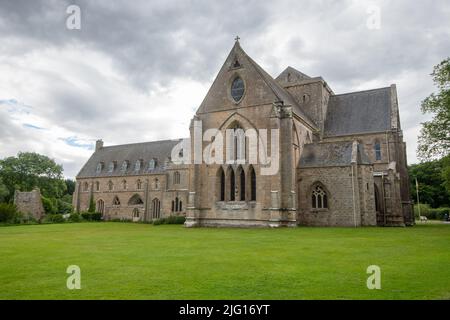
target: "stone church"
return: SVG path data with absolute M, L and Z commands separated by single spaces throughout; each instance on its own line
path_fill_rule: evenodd
M 101 140 L 97 141 L 95 151 L 76 177 L 77 181 L 73 200 L 76 211 L 86 211 L 92 199 L 105 220 L 120 219 L 147 221 L 173 215 L 186 215 L 185 226 L 228 226 L 251 227 L 310 226 L 402 226 L 414 224 L 407 169 L 406 148 L 400 124 L 396 86 L 341 94 L 335 94 L 323 77 L 311 77 L 289 66 L 274 78 L 245 53 L 237 40 L 191 122 L 190 139 L 170 140 L 111 146 L 104 146 Z M 246 132 L 257 132 L 261 129 L 279 132 L 264 151 L 278 158 L 276 172 L 264 174 L 268 164 L 248 160 L 256 149 Z M 200 152 L 228 160 L 221 162 L 195 161 L 185 162 L 175 161 L 173 154 L 193 160 L 200 145 Z M 233 139 L 222 148 L 214 147 L 215 138 L 228 136 L 231 130 Z M 200 141 L 194 137 L 197 132 L 203 135 Z M 245 132 L 243 140 L 238 133 Z

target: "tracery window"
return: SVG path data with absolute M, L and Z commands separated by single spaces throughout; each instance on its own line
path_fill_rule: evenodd
M 312 202 L 312 208 L 315 209 L 324 209 L 328 208 L 328 199 L 327 194 L 324 189 L 320 186 L 315 186 L 312 192 L 311 198 Z

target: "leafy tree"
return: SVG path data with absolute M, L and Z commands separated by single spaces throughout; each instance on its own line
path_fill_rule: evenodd
M 417 178 L 419 185 L 419 194 L 420 202 L 428 204 L 433 208 L 450 206 L 450 190 L 446 189 L 445 186 L 447 182 L 444 178 L 443 172 L 448 172 L 449 167 L 447 163 L 450 162 L 450 156 L 439 160 L 435 160 L 412 165 L 408 168 L 411 184 L 410 191 L 411 189 L 411 197 L 416 200 L 416 190 L 415 179 Z
M 68 179 L 65 180 L 66 188 L 66 194 L 70 195 L 74 195 L 73 194 L 75 190 L 75 184 L 76 184 L 74 180 Z
M 8 201 L 13 198 L 15 190 L 26 191 L 30 191 L 35 188 L 38 187 L 44 197 L 51 197 L 60 198 L 66 192 L 67 188 L 62 176 L 63 169 L 61 165 L 55 163 L 55 161 L 45 156 L 35 153 L 21 152 L 15 157 L 10 157 L 0 160 L 0 177 L 8 190 L 8 195 L 5 200 Z
M 418 155 L 421 160 L 425 160 L 431 158 L 446 156 L 450 153 L 450 58 L 447 58 L 439 64 L 435 66 L 432 75 L 434 83 L 439 89 L 438 93 L 433 93 L 422 102 L 420 110 L 424 113 L 431 113 L 435 115 L 432 120 L 422 123 L 423 127 L 419 136 L 419 140 Z
M 9 191 L 7 187 L 4 185 L 2 180 L 0 176 L 0 203 L 5 202 L 9 195 Z

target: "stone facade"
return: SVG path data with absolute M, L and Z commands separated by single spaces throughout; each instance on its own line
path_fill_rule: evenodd
M 30 192 L 25 192 L 15 191 L 14 202 L 19 212 L 34 218 L 34 219 L 39 220 L 45 215 L 45 213 L 42 202 L 41 195 L 39 189 L 36 189 Z
M 99 141 L 95 152 L 77 177 L 77 185 L 74 205 L 78 211 L 87 210 L 91 196 L 106 219 L 123 218 L 138 220 L 149 220 L 170 215 L 186 215 L 186 227 L 203 226 L 273 227 L 302 225 L 311 226 L 401 226 L 414 224 L 408 187 L 406 149 L 401 130 L 395 85 L 379 89 L 336 95 L 322 77 L 310 77 L 289 66 L 275 80 L 246 54 L 237 41 L 192 120 L 189 141 L 164 141 L 130 145 L 106 147 Z M 264 148 L 268 158 L 261 158 L 261 145 L 252 141 L 261 142 L 261 130 L 266 130 L 268 143 Z M 172 157 L 176 147 L 183 145 L 180 157 L 190 161 L 182 165 Z M 127 166 L 124 172 L 120 168 L 124 162 L 132 165 L 137 161 L 141 162 L 138 171 Z M 220 148 L 215 140 L 228 137 L 230 131 L 232 139 Z M 235 161 L 239 143 L 242 148 L 243 162 Z M 197 150 L 210 161 L 196 162 Z M 278 159 L 275 172 L 267 173 L 274 165 L 274 158 Z M 259 133 L 259 139 L 252 140 L 251 132 Z M 253 154 L 258 154 L 258 162 L 250 161 Z M 150 164 L 151 158 L 159 164 L 155 168 Z M 240 132 L 246 133 L 242 141 L 238 136 Z M 270 136 L 275 130 L 279 136 Z

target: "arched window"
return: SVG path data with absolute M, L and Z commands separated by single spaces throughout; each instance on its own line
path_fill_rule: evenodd
M 235 122 L 227 129 L 232 131 L 231 143 L 229 140 L 230 138 L 227 136 L 226 142 L 231 144 L 227 146 L 227 153 L 229 154 L 227 160 L 232 160 L 237 161 L 238 164 L 242 164 L 246 162 L 247 156 L 246 151 L 247 153 L 247 139 L 245 135 L 245 131 L 244 130 L 239 123 Z
M 246 188 L 244 187 L 246 186 L 245 181 L 245 173 L 242 167 L 240 165 L 238 168 L 239 185 L 239 200 L 241 201 L 245 201 Z
M 179 204 L 179 212 L 182 212 L 182 201 L 180 201 Z
M 159 219 L 160 217 L 160 202 L 158 198 L 156 198 L 152 200 L 152 219 Z
M 174 174 L 174 179 L 173 177 L 174 181 L 174 184 L 180 184 L 180 173 L 177 171 L 175 171 Z
M 128 205 L 142 205 L 143 203 L 143 201 L 141 197 L 137 194 L 136 194 L 132 196 L 128 202 Z
M 105 204 L 104 206 L 104 201 L 101 199 L 97 201 L 96 211 L 102 214 L 104 214 Z
M 250 176 L 250 200 L 252 201 L 256 201 L 256 175 L 253 166 L 250 166 L 249 170 Z
M 218 179 L 218 195 L 217 199 L 220 201 L 225 201 L 225 174 L 222 167 L 220 167 L 217 174 L 216 178 Z
M 141 190 L 142 188 L 142 183 L 140 179 L 138 179 L 136 183 L 136 186 L 138 190 Z
M 121 204 L 119 199 L 118 196 L 115 196 L 113 200 L 113 205 L 117 206 Z
M 159 181 L 156 177 L 154 180 L 154 187 L 155 189 L 159 189 Z
M 175 199 L 175 212 L 178 212 L 179 210 L 179 200 L 177 196 Z
M 122 181 L 122 186 L 125 191 L 127 188 L 127 181 L 125 180 Z
M 175 202 L 176 201 L 172 200 L 171 207 L 171 211 L 174 212 L 175 210 Z
M 312 204 L 312 208 L 315 209 L 323 209 L 328 208 L 328 199 L 327 194 L 323 188 L 319 185 L 318 185 L 313 188 L 313 190 L 311 196 Z
M 89 189 L 89 185 L 86 181 L 83 186 L 83 191 L 87 192 Z
M 376 141 L 374 145 L 375 159 L 378 160 L 376 161 L 381 160 L 381 146 L 380 142 Z
M 113 182 L 110 180 L 108 183 L 108 190 L 111 191 L 113 190 L 114 186 Z
M 100 189 L 100 184 L 98 181 L 95 183 L 96 187 L 96 191 L 99 191 Z
M 233 167 L 229 167 L 228 175 L 229 191 L 229 200 L 231 201 L 235 201 L 235 174 L 233 169 L 231 168 Z

